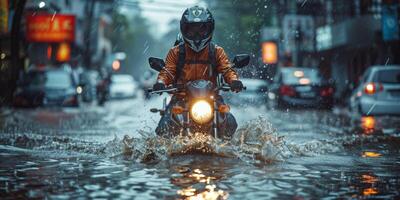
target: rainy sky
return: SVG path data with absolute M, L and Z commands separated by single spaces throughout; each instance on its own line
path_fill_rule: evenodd
M 199 5 L 206 6 L 201 0 L 184 0 L 186 1 L 178 0 L 140 0 L 140 6 L 143 10 L 142 15 L 146 18 L 152 23 L 154 24 L 154 28 L 157 36 L 161 36 L 169 30 L 169 22 L 174 19 L 180 19 L 183 12 L 186 8 L 195 5 Z

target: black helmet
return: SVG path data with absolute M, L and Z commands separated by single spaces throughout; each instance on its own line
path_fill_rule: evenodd
M 180 29 L 184 40 L 194 51 L 198 52 L 205 48 L 211 40 L 214 27 L 214 19 L 211 13 L 208 9 L 199 6 L 195 6 L 185 10 L 182 16 L 180 23 Z

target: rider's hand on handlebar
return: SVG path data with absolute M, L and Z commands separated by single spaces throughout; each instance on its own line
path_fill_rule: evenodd
M 166 88 L 165 84 L 161 82 L 157 82 L 157 83 L 153 85 L 153 89 L 154 91 L 163 90 Z
M 241 81 L 239 80 L 233 80 L 231 84 L 230 85 L 232 91 L 234 92 L 238 92 L 242 91 L 244 87 Z

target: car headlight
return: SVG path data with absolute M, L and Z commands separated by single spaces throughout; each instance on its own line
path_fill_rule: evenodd
M 213 116 L 213 109 L 209 102 L 208 102 L 204 100 L 199 100 L 194 103 L 191 108 L 190 111 L 191 116 L 194 121 L 199 124 L 204 124 L 212 120 Z

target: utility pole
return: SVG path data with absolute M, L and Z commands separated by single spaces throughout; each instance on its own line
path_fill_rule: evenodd
M 84 37 L 85 50 L 84 51 L 84 64 L 86 68 L 91 68 L 92 66 L 92 62 L 91 57 L 92 59 L 91 44 L 91 32 L 93 20 L 93 16 L 95 3 L 95 0 L 89 0 L 86 2 L 85 9 L 86 7 L 85 12 L 86 12 L 88 17 L 86 23 Z
M 332 0 L 327 0 L 326 5 L 325 3 L 327 12 L 326 15 L 326 19 L 325 23 L 330 25 L 333 24 L 334 21 L 333 16 L 333 4 Z
M 17 82 L 19 71 L 23 68 L 22 63 L 20 60 L 20 41 L 22 40 L 20 35 L 21 21 L 24 9 L 26 2 L 26 0 L 18 0 L 14 2 L 15 10 L 14 15 L 12 20 L 11 35 L 10 34 L 11 40 L 10 42 L 11 44 L 10 50 L 11 54 L 11 65 L 12 67 L 9 82 L 9 86 L 6 93 L 6 101 L 11 101 L 13 92 L 14 92 L 17 86 L 16 80 Z
M 294 37 L 295 43 L 294 50 L 292 55 L 293 61 L 294 66 L 298 66 L 300 65 L 299 58 L 302 35 L 301 31 L 300 24 L 297 24 L 295 28 L 295 30 L 291 30 L 291 31 L 295 31 Z M 289 5 L 289 13 L 294 14 L 292 15 L 297 15 L 297 1 L 290 1 Z

